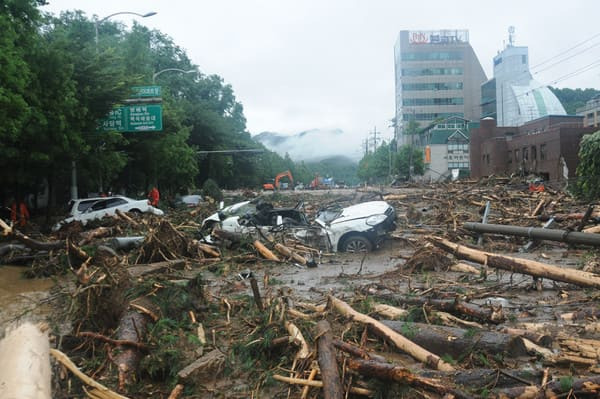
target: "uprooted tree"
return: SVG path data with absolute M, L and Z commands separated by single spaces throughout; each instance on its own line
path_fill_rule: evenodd
M 577 183 L 575 188 L 577 195 L 587 199 L 594 199 L 600 197 L 600 159 L 597 158 L 600 151 L 600 131 L 592 134 L 586 135 L 581 139 L 579 154 L 579 164 L 577 168 Z

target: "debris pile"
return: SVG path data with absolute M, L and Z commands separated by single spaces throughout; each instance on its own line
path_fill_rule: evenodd
M 214 228 L 215 242 L 207 242 L 200 231 L 202 220 L 215 211 L 214 205 L 200 204 L 200 208 L 169 213 L 163 218 L 117 213 L 117 217 L 85 226 L 70 225 L 52 237 L 31 237 L 1 223 L 5 239 L 0 245 L 2 263 L 29 265 L 29 269 L 68 273 L 61 287 L 59 314 L 68 331 L 52 331 L 54 366 L 53 397 L 124 397 L 305 398 L 380 397 L 431 398 L 519 398 L 596 397 L 600 396 L 600 328 L 597 289 L 600 285 L 595 225 L 600 219 L 592 204 L 584 204 L 559 191 L 532 192 L 511 181 L 491 179 L 474 183 L 375 191 L 348 191 L 341 195 L 322 193 L 273 194 L 269 200 L 281 206 L 293 206 L 303 199 L 305 213 L 311 218 L 326 205 L 340 208 L 366 200 L 383 199 L 395 206 L 398 228 L 380 248 L 369 254 L 326 253 L 287 234 L 280 225 L 258 238 Z M 315 285 L 297 276 L 317 275 Z

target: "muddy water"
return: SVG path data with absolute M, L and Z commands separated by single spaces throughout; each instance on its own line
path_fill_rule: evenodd
M 4 327 L 10 322 L 16 319 L 24 319 L 36 321 L 43 319 L 49 310 L 44 301 L 49 295 L 49 290 L 55 283 L 50 279 L 28 279 L 22 276 L 23 268 L 12 266 L 0 266 L 0 328 Z

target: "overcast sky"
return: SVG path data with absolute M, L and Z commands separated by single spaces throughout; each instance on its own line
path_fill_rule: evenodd
M 492 58 L 503 46 L 509 25 L 516 27 L 516 44 L 528 46 L 532 67 L 594 36 L 598 36 L 575 49 L 564 63 L 560 58 L 543 65 L 550 68 L 533 75 L 538 81 L 549 83 L 598 60 L 598 67 L 558 83 L 558 87 L 600 88 L 600 28 L 597 23 L 600 5 L 597 0 L 544 0 L 494 1 L 454 0 L 450 1 L 350 0 L 229 0 L 207 1 L 177 0 L 49 0 L 44 10 L 54 13 L 64 10 L 81 9 L 89 16 L 97 15 L 101 18 L 118 11 L 157 12 L 155 16 L 137 20 L 170 36 L 183 48 L 204 73 L 220 75 L 233 86 L 238 100 L 243 103 L 249 131 L 253 134 L 268 131 L 290 134 L 314 128 L 341 128 L 348 134 L 348 141 L 360 152 L 360 142 L 375 125 L 387 137 L 391 137 L 390 120 L 394 115 L 394 81 L 393 46 L 400 30 L 469 29 L 471 43 L 489 78 L 492 71 Z M 120 14 L 113 19 L 129 25 L 134 17 Z

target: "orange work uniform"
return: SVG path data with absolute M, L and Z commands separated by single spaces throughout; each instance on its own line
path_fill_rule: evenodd
M 25 227 L 30 216 L 28 209 L 24 202 L 20 202 L 18 206 L 18 214 L 17 211 L 17 204 L 13 203 L 11 207 L 11 219 L 14 225 L 17 221 L 17 216 L 19 219 L 19 224 L 21 227 Z
M 150 201 L 150 205 L 157 207 L 159 202 L 160 196 L 160 194 L 157 188 L 155 187 L 153 187 L 149 193 L 148 197 Z

